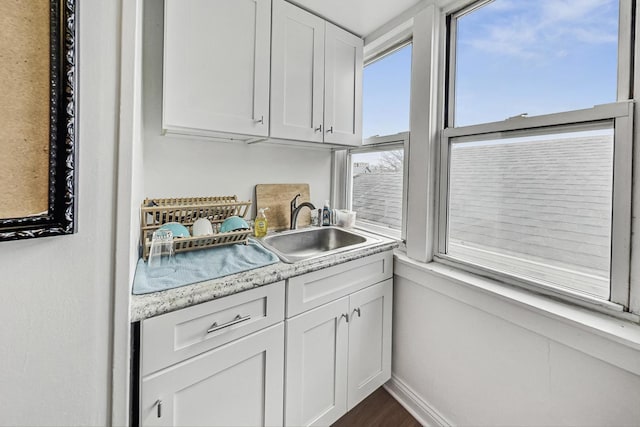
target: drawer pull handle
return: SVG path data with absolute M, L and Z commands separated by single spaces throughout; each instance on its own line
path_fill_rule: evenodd
M 343 313 L 342 315 L 341 313 L 340 319 L 342 319 L 344 317 L 347 323 L 349 322 L 349 314 L 345 313 Z
M 245 321 L 249 320 L 251 317 L 250 315 L 242 316 L 238 314 L 234 319 L 230 321 L 220 325 L 219 325 L 215 321 L 207 331 L 207 334 L 214 332 Z
M 353 317 L 353 313 L 357 313 L 358 317 L 361 317 L 361 310 L 359 306 L 358 308 L 354 309 L 352 313 L 352 317 Z

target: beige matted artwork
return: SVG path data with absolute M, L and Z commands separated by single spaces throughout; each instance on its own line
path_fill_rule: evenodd
M 75 129 L 76 117 L 76 37 L 75 0 L 0 0 L 0 241 L 74 233 L 75 229 L 75 163 L 76 141 Z
M 0 5 L 0 81 L 0 147 L 0 218 L 12 218 L 44 214 L 48 209 L 49 153 L 50 48 L 49 0 L 1 0 Z

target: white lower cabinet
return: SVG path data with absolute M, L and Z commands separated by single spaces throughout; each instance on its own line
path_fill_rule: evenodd
M 369 287 L 350 296 L 349 340 L 347 410 L 350 410 L 366 397 L 391 378 L 391 361 L 392 301 L 393 287 L 391 279 L 379 284 Z
M 287 330 L 285 404 L 285 426 L 330 425 L 390 378 L 391 368 L 391 326 L 393 285 L 390 279 L 291 318 L 286 321 Z
M 329 425 L 347 411 L 347 378 L 348 324 L 345 319 L 349 309 L 349 298 L 345 297 L 338 300 L 302 314 L 286 321 L 287 328 L 285 425 L 290 426 L 317 425 Z
M 393 256 L 391 250 L 293 277 L 274 283 L 140 321 L 137 424 L 144 426 L 283 426 L 330 425 L 388 380 L 391 372 L 391 340 Z
M 283 322 L 195 357 L 144 379 L 141 385 L 140 424 L 144 426 L 275 426 L 282 425 L 282 414 L 284 351 L 283 347 L 284 331 Z
M 283 425 L 284 359 L 284 317 L 285 283 L 279 282 L 143 320 L 140 326 L 140 384 L 138 411 L 139 425 L 146 426 L 279 426 Z

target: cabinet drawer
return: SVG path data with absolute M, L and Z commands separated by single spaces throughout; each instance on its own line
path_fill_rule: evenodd
M 392 251 L 387 251 L 342 264 L 288 279 L 287 284 L 287 318 L 347 295 L 361 289 L 392 277 L 393 273 L 393 258 Z
M 283 320 L 284 316 L 284 282 L 280 282 L 261 287 L 145 320 L 141 322 L 141 375 L 144 376 L 228 342 L 234 340 Z

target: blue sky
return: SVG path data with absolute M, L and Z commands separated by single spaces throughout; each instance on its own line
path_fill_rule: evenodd
M 618 0 L 496 0 L 458 19 L 458 31 L 456 83 L 456 126 L 503 120 L 522 113 L 536 115 L 591 107 L 616 100 L 617 62 Z M 410 46 L 365 67 L 363 81 L 363 137 L 391 134 L 409 130 L 410 69 L 411 51 Z
M 523 113 L 534 115 L 578 109 L 615 101 L 616 95 L 618 8 L 618 0 L 497 0 L 458 19 L 456 83 L 456 126 L 501 120 Z
M 388 135 L 409 130 L 409 111 L 411 67 L 411 44 L 400 50 L 366 66 L 363 75 L 363 134 L 365 138 L 376 135 Z

